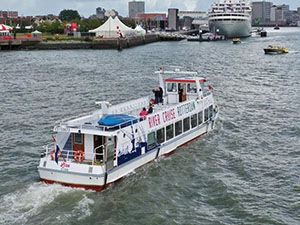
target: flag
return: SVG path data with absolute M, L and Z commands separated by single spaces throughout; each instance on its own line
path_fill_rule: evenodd
M 55 161 L 58 165 L 58 157 L 60 150 L 58 145 L 56 145 L 56 148 L 54 156 L 55 156 L 54 159 L 55 157 Z

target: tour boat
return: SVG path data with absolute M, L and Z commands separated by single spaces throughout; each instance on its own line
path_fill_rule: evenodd
M 167 71 L 161 69 L 155 72 L 158 76 L 160 89 L 163 96 L 156 101 L 150 96 L 141 98 L 114 105 L 104 101 L 96 103 L 101 106 L 96 112 L 74 119 L 62 121 L 54 127 L 53 144 L 44 147 L 46 151 L 42 153 L 38 168 L 40 179 L 47 183 L 59 183 L 67 186 L 84 188 L 99 191 L 145 164 L 154 160 L 163 155 L 169 155 L 177 148 L 205 134 L 214 129 L 216 120 L 218 116 L 218 109 L 213 96 L 213 90 L 204 77 L 200 77 L 197 72 L 175 69 Z M 153 103 L 153 112 L 140 117 L 140 111 L 146 107 Z
M 233 44 L 237 44 L 241 43 L 241 42 L 240 38 L 233 38 L 232 41 Z
M 266 48 L 264 48 L 265 55 L 266 54 L 283 54 L 288 53 L 288 48 L 283 47 L 275 45 L 270 45 Z

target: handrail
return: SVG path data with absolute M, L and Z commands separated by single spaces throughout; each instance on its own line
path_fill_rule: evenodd
M 58 160 L 59 161 L 68 161 L 77 162 L 74 158 L 74 150 L 72 149 L 60 149 L 60 156 Z M 44 150 L 45 150 L 43 155 L 42 156 L 42 157 L 51 158 L 51 153 L 52 155 L 55 148 L 56 147 L 49 147 L 53 144 L 50 144 L 43 146 Z M 99 153 L 93 152 L 92 155 L 91 160 L 86 160 L 85 158 L 85 162 L 91 161 L 92 163 L 92 165 L 94 165 L 96 156 L 98 155 L 103 157 L 104 153 Z M 97 148 L 100 147 L 102 146 L 98 146 Z M 80 163 L 79 161 L 78 163 Z

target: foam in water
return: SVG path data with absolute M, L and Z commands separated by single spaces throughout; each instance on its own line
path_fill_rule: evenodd
M 94 200 L 90 199 L 84 195 L 83 199 L 77 203 L 77 204 L 73 210 L 72 211 L 72 215 L 77 216 L 77 220 L 81 220 L 87 217 L 91 216 L 92 213 L 89 206 L 94 204 Z
M 27 222 L 29 218 L 41 212 L 42 208 L 47 205 L 54 201 L 56 197 L 57 197 L 61 194 L 69 192 L 74 191 L 74 189 L 61 186 L 57 184 L 49 185 L 42 183 L 35 183 L 26 187 L 25 190 L 23 189 L 17 191 L 1 197 L 0 202 L 1 202 L 0 209 L 0 221 L 6 224 L 23 224 Z

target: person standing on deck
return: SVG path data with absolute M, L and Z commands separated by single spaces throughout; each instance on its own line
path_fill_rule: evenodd
M 156 88 L 151 91 L 154 93 L 155 100 L 155 104 L 158 104 L 159 102 L 160 92 L 159 88 Z
M 158 95 L 159 93 L 158 99 L 159 97 L 159 103 L 162 103 L 163 105 L 163 91 L 162 87 L 159 87 L 159 92 Z

